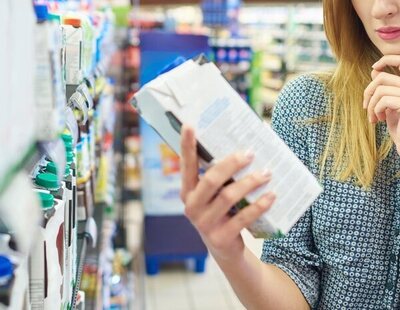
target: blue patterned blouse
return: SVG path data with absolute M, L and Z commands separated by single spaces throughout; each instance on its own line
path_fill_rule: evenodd
M 399 257 L 400 241 L 400 180 L 395 178 L 396 172 L 400 171 L 400 157 L 393 148 L 388 158 L 379 165 L 373 187 L 369 192 L 349 182 L 339 182 L 325 176 L 322 182 L 325 191 L 292 229 L 288 235 L 282 239 L 266 240 L 263 248 L 262 261 L 276 265 L 288 274 L 298 286 L 312 309 L 400 309 Z M 323 151 L 328 131 L 325 124 L 305 124 L 300 121 L 326 115 L 328 99 L 323 83 L 313 76 L 301 76 L 287 85 L 279 97 L 273 116 L 273 128 L 312 172 L 315 176 L 319 175 L 318 159 Z M 377 127 L 377 143 L 381 142 L 386 132 L 386 126 L 381 122 Z

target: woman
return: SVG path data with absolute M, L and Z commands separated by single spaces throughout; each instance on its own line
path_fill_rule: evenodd
M 397 174 L 400 170 L 400 160 L 396 148 L 400 151 L 400 77 L 396 76 L 400 63 L 400 38 L 400 0 L 323 0 L 326 34 L 338 61 L 337 69 L 332 75 L 303 76 L 290 83 L 282 92 L 274 110 L 273 125 L 276 131 L 315 175 L 319 176 L 325 191 L 284 238 L 265 241 L 261 261 L 246 248 L 239 232 L 273 205 L 274 195 L 269 193 L 231 218 L 226 215 L 230 208 L 244 196 L 269 180 L 269 175 L 255 174 L 224 187 L 224 183 L 235 173 L 250 163 L 253 157 L 249 154 L 235 154 L 219 162 L 199 180 L 197 173 L 197 160 L 193 130 L 185 127 L 182 140 L 183 199 L 186 205 L 186 214 L 198 231 L 244 305 L 249 309 L 400 309 L 399 261 L 400 239 L 400 181 Z

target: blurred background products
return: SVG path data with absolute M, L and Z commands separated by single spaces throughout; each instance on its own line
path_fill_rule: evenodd
M 0 93 L 5 100 L 0 101 L 0 309 L 243 309 L 223 276 L 208 253 L 199 235 L 184 216 L 184 207 L 180 199 L 180 162 L 178 157 L 138 115 L 129 101 L 139 87 L 174 65 L 176 58 L 189 58 L 203 53 L 216 64 L 241 97 L 265 120 L 269 121 L 279 92 L 288 80 L 303 72 L 331 70 L 336 65 L 323 31 L 322 8 L 320 2 L 304 1 L 288 2 L 221 0 L 185 1 L 125 0 L 1 0 L 0 8 L 0 40 L 6 44 L 0 50 Z M 261 245 L 247 235 L 245 239 L 258 256 Z

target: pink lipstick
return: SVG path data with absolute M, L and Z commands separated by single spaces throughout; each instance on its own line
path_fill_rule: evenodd
M 400 27 L 383 27 L 376 30 L 376 31 L 380 38 L 384 40 L 394 40 L 400 38 Z

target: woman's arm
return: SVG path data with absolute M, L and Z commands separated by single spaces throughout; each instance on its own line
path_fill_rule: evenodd
M 217 262 L 229 281 L 232 287 L 246 309 L 271 309 L 275 310 L 284 309 L 291 309 L 295 310 L 310 309 L 308 304 L 298 287 L 286 273 L 274 265 L 262 263 L 252 252 L 245 248 L 243 255 L 233 261 L 225 261 L 217 260 Z
M 241 230 L 249 225 L 271 207 L 275 198 L 273 194 L 269 193 L 261 197 L 258 201 L 242 210 L 236 215 L 232 217 L 227 216 L 230 207 L 240 201 L 244 196 L 270 180 L 270 174 L 263 172 L 257 173 L 223 187 L 226 181 L 252 161 L 252 156 L 248 154 L 236 154 L 228 157 L 209 169 L 200 180 L 198 176 L 198 161 L 194 133 L 192 129 L 184 127 L 182 131 L 182 178 L 183 182 L 181 196 L 186 206 L 185 211 L 186 215 L 199 232 L 203 240 L 220 267 L 225 274 L 242 303 L 249 309 L 309 309 L 309 305 L 298 287 L 288 275 L 277 267 L 262 262 L 247 249 L 240 234 Z

